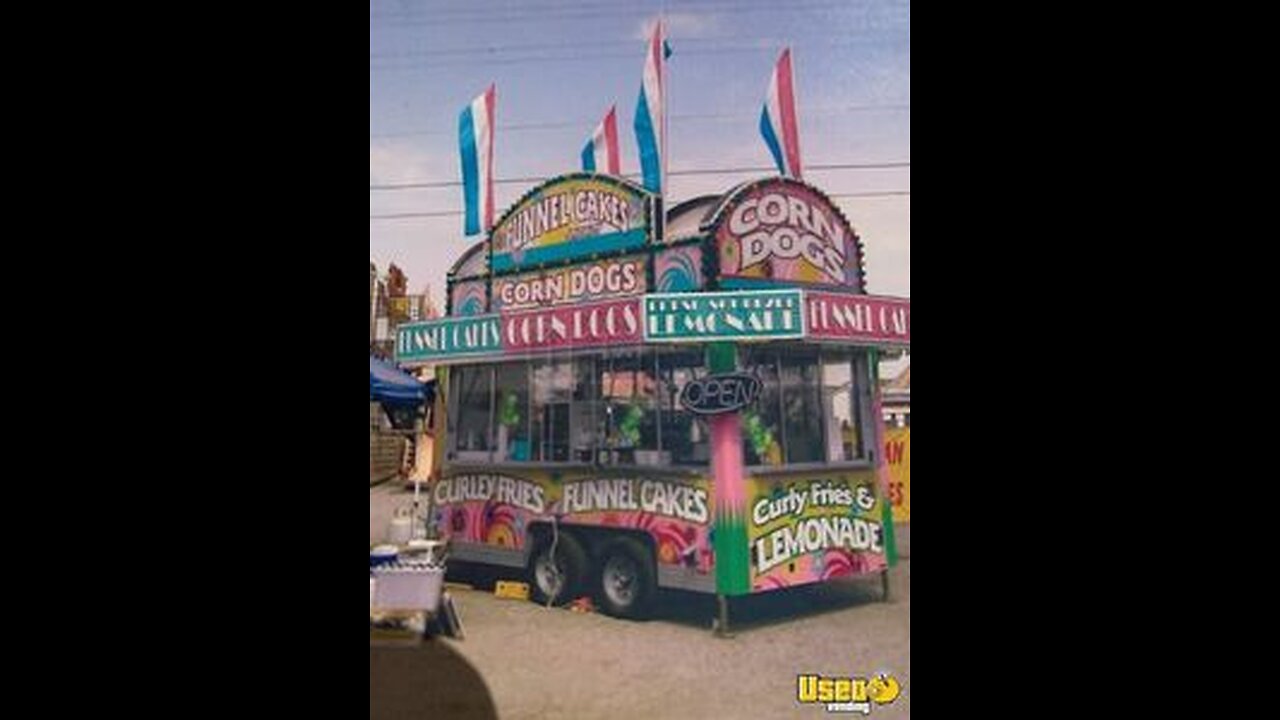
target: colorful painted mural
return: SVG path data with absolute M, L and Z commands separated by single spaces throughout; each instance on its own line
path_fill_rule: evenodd
M 692 245 L 668 249 L 654 254 L 654 271 L 655 291 L 663 293 L 689 292 L 702 289 L 704 282 L 702 268 L 703 259 L 701 245 Z
M 486 288 L 485 281 L 479 281 L 459 282 L 452 287 L 451 302 L 451 316 L 469 316 L 487 313 L 486 294 Z
M 884 515 L 873 470 L 750 478 L 748 482 L 748 539 L 751 547 L 750 578 L 752 592 L 759 592 L 823 581 L 840 576 L 876 572 L 887 567 Z
M 533 469 L 526 472 L 476 473 L 457 471 L 448 474 L 433 487 L 434 521 L 442 536 L 462 542 L 482 544 L 506 550 L 524 550 L 528 543 L 530 523 L 549 522 L 553 515 L 561 525 L 577 525 L 634 530 L 650 535 L 658 565 L 677 566 L 708 576 L 714 567 L 710 536 L 712 525 L 709 482 L 706 477 L 600 477 L 587 471 L 562 473 Z

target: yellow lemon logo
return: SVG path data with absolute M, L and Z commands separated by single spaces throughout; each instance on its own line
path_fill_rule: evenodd
M 889 675 L 881 673 L 869 680 L 867 686 L 867 696 L 872 700 L 880 704 L 888 704 L 897 698 L 900 692 L 900 687 L 896 679 Z
M 487 544 L 509 547 L 513 547 L 515 539 L 513 531 L 509 526 L 503 525 L 494 525 L 489 528 L 486 540 Z
M 673 564 L 677 562 L 678 557 L 678 553 L 675 545 L 665 540 L 659 548 L 659 562 L 666 564 Z

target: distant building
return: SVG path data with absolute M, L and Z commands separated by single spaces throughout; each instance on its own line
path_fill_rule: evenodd
M 391 359 L 394 348 L 394 326 L 391 320 L 392 310 L 388 287 L 388 278 L 377 277 L 376 266 L 371 261 L 370 344 L 370 353 L 384 359 Z
M 370 352 L 378 357 L 389 360 L 393 358 L 395 333 L 401 324 L 439 318 L 441 314 L 432 297 L 429 285 L 421 294 L 407 294 L 409 279 L 396 265 L 390 264 L 385 276 L 379 278 L 375 263 L 370 262 Z
M 882 399 L 882 411 L 887 427 L 910 427 L 910 365 L 908 365 L 894 378 L 882 381 L 881 385 Z
M 408 307 L 408 322 L 418 322 L 439 318 L 441 315 L 432 298 L 429 287 L 421 294 L 407 296 L 409 302 Z
M 387 291 L 388 296 L 392 298 L 398 298 L 403 297 L 407 294 L 408 280 L 407 276 L 396 265 L 392 264 L 389 266 L 386 279 Z
M 375 338 L 375 323 L 377 299 L 377 274 L 376 265 L 371 261 L 369 265 L 370 273 L 369 306 L 369 341 L 371 346 Z

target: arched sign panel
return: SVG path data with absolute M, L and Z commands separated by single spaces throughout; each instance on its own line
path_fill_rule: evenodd
M 488 260 L 489 250 L 487 242 L 482 241 L 467 249 L 449 271 L 449 277 L 464 279 L 482 276 L 488 274 Z
M 860 240 L 840 210 L 820 191 L 804 183 L 786 178 L 772 178 L 751 183 L 731 192 L 707 223 L 707 229 L 713 231 L 719 262 L 721 286 L 727 288 L 770 287 L 776 285 L 834 287 L 865 292 Z
M 492 231 L 490 268 L 495 274 L 589 259 L 594 256 L 638 249 L 648 245 L 650 238 L 652 195 L 639 186 L 621 179 L 594 174 L 578 173 L 554 179 L 534 189 L 503 215 Z

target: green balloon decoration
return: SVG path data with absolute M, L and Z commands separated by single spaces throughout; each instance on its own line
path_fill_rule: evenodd
M 619 435 L 627 445 L 634 446 L 639 445 L 640 435 L 640 423 L 643 418 L 643 411 L 638 407 L 634 405 L 627 405 L 618 424 L 618 431 Z
M 504 399 L 499 411 L 499 423 L 506 426 L 511 427 L 517 426 L 520 422 L 520 415 L 518 406 L 519 402 L 516 394 L 514 392 L 505 394 Z
M 764 424 L 756 413 L 750 412 L 745 414 L 743 424 L 745 433 L 757 456 L 762 462 L 766 459 L 774 444 L 772 433 Z

